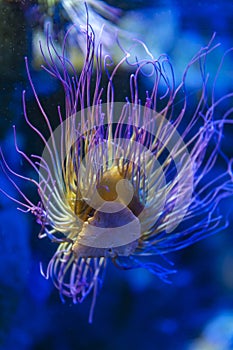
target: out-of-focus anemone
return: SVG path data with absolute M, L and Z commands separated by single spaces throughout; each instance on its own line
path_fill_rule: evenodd
M 109 54 L 109 49 L 112 50 L 111 54 L 113 54 L 114 48 L 112 44 L 115 40 L 116 34 L 121 35 L 126 34 L 117 25 L 119 19 L 122 14 L 122 10 L 118 8 L 108 5 L 105 1 L 89 0 L 86 1 L 82 0 L 38 0 L 38 15 L 33 17 L 38 17 L 36 29 L 33 32 L 33 60 L 35 65 L 37 66 L 44 62 L 39 49 L 38 48 L 38 41 L 46 43 L 46 35 L 48 23 L 50 28 L 50 33 L 56 41 L 56 45 L 58 50 L 62 45 L 65 33 L 72 26 L 85 26 L 86 20 L 86 9 L 83 3 L 88 4 L 89 20 L 95 33 L 97 40 L 101 38 L 103 50 Z M 80 55 L 80 49 L 85 53 L 86 44 L 84 39 L 78 30 L 72 30 L 67 42 L 67 53 L 72 60 L 73 66 L 78 67 L 82 66 L 82 55 Z M 127 36 L 131 36 L 127 31 Z
M 53 132 L 50 118 L 42 106 L 31 78 L 27 58 L 26 67 L 29 81 L 42 116 L 42 120 L 51 135 L 47 141 L 39 128 L 32 124 L 27 114 L 25 95 L 23 91 L 23 105 L 25 120 L 43 142 L 45 146 L 42 156 L 36 155 L 27 156 L 18 146 L 15 133 L 15 148 L 39 175 L 39 181 L 16 173 L 9 166 L 2 153 L 2 168 L 23 199 L 11 198 L 27 211 L 35 215 L 41 229 L 40 238 L 47 237 L 59 246 L 50 261 L 44 276 L 51 279 L 62 297 L 72 298 L 74 303 L 82 302 L 92 290 L 93 296 L 89 319 L 91 323 L 98 288 L 101 284 L 107 261 L 112 261 L 116 267 L 123 269 L 144 267 L 166 281 L 171 270 L 155 262 L 156 256 L 180 249 L 224 228 L 228 221 L 218 212 L 219 202 L 225 197 L 232 195 L 232 162 L 222 153 L 220 145 L 225 125 L 232 122 L 229 117 L 233 109 L 221 110 L 221 118 L 217 118 L 219 108 L 233 97 L 233 92 L 215 101 L 214 90 L 217 74 L 213 84 L 209 99 L 207 94 L 208 76 L 204 74 L 206 57 L 216 48 L 212 40 L 193 57 L 185 70 L 181 83 L 176 87 L 171 63 L 165 54 L 155 60 L 144 44 L 136 40 L 128 52 L 122 49 L 123 57 L 115 66 L 110 56 L 102 54 L 102 44 L 95 45 L 95 33 L 89 24 L 81 30 L 86 40 L 86 53 L 81 73 L 77 74 L 72 64 L 65 56 L 65 49 L 68 33 L 64 41 L 63 55 L 59 55 L 48 36 L 47 57 L 41 49 L 46 63 L 43 68 L 54 78 L 58 79 L 64 88 L 66 112 L 63 117 L 60 106 L 56 107 L 60 126 Z M 122 82 L 122 86 L 129 84 L 130 95 L 123 104 L 115 102 L 114 80 L 123 63 L 134 70 L 129 80 Z M 197 97 L 189 96 L 185 83 L 191 67 L 200 63 L 201 88 Z M 14 176 L 32 183 L 37 187 L 40 201 L 35 203 L 26 196 L 14 181 Z M 135 44 L 144 46 L 146 59 L 132 61 L 131 53 Z M 145 83 L 148 77 L 153 86 L 139 99 L 139 78 Z M 219 171 L 215 164 L 220 158 L 226 166 L 226 170 Z M 107 86 L 102 85 L 104 75 L 108 80 Z M 106 104 L 101 102 L 106 94 Z

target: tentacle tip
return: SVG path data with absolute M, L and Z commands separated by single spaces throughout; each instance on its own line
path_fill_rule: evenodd
M 42 262 L 39 262 L 39 266 L 40 272 L 43 277 L 48 280 L 48 276 L 47 273 L 45 273 L 43 269 Z
M 76 297 L 76 293 L 75 296 L 74 294 L 72 300 L 74 305 L 76 305 L 78 302 Z
M 63 304 L 67 303 L 66 302 L 62 294 L 62 292 L 60 292 L 60 299 Z

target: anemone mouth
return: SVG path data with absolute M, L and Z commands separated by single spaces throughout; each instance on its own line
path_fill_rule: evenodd
M 138 191 L 135 190 L 130 180 L 132 179 L 132 169 L 133 165 L 130 161 L 124 169 L 120 169 L 119 166 L 113 166 L 103 174 L 102 178 L 97 188 L 97 190 L 102 199 L 106 201 L 117 201 L 123 204 L 129 208 L 137 218 L 144 208 L 144 205 L 141 200 Z
M 131 180 L 132 176 L 132 172 L 130 169 L 133 165 L 127 165 L 127 169 L 120 169 L 120 167 L 116 165 L 113 165 L 102 174 L 98 182 L 94 188 L 89 194 L 89 201 L 87 202 L 82 196 L 81 192 L 78 188 L 76 192 L 75 204 L 73 207 L 74 212 L 79 218 L 85 222 L 96 215 L 96 213 L 101 212 L 101 206 L 103 210 L 103 203 L 120 203 L 131 211 L 134 216 L 138 217 L 144 208 L 144 204 L 143 204 L 137 189 L 134 188 Z M 105 211 L 108 207 L 109 213 L 115 210 L 119 211 L 118 210 L 118 206 L 114 205 L 110 206 L 105 205 Z M 119 208 L 122 210 L 122 207 Z

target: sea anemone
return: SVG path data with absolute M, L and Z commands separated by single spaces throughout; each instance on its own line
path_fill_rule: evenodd
M 135 39 L 131 48 L 126 51 L 119 45 L 123 52 L 121 60 L 115 65 L 109 55 L 103 55 L 101 41 L 95 46 L 95 33 L 88 22 L 86 27 L 80 29 L 86 41 L 86 52 L 82 70 L 79 75 L 64 53 L 69 32 L 65 36 L 62 54 L 57 52 L 50 37 L 47 42 L 47 53 L 41 46 L 41 51 L 45 61 L 43 69 L 63 85 L 65 97 L 65 116 L 57 106 L 58 129 L 53 130 L 51 123 L 52 117 L 47 114 L 40 101 L 31 77 L 27 57 L 25 61 L 30 85 L 42 116 L 42 120 L 50 134 L 49 141 L 28 117 L 24 90 L 23 95 L 23 109 L 26 122 L 44 144 L 44 154 L 29 156 L 19 148 L 15 131 L 15 146 L 17 151 L 30 165 L 39 176 L 38 181 L 24 175 L 17 174 L 8 164 L 2 152 L 2 168 L 23 199 L 14 198 L 2 191 L 20 205 L 22 209 L 33 214 L 41 227 L 40 238 L 47 237 L 59 246 L 48 264 L 46 272 L 41 271 L 46 278 L 51 278 L 63 301 L 66 297 L 81 303 L 92 290 L 93 296 L 89 319 L 91 323 L 98 289 L 101 284 L 107 261 L 113 262 L 116 267 L 123 269 L 144 267 L 165 280 L 172 271 L 156 262 L 156 256 L 183 248 L 210 234 L 218 231 L 227 225 L 227 220 L 218 212 L 219 202 L 233 193 L 231 161 L 220 150 L 225 124 L 233 124 L 229 117 L 233 108 L 225 110 L 219 119 L 217 111 L 233 97 L 233 92 L 216 100 L 214 90 L 219 70 L 212 85 L 210 99 L 208 93 L 208 74 L 204 74 L 207 56 L 219 45 L 213 45 L 213 39 L 194 56 L 185 69 L 181 83 L 176 87 L 173 69 L 169 59 L 165 54 L 155 59 L 143 43 Z M 201 89 L 195 94 L 190 94 L 186 86 L 186 80 L 191 68 L 200 64 Z M 36 185 L 40 199 L 38 203 L 33 203 L 15 183 L 14 176 Z M 114 80 L 124 63 L 133 73 L 115 89 Z M 131 53 L 135 45 L 142 45 L 147 58 L 133 61 Z M 123 103 L 116 102 L 115 95 L 128 84 L 130 94 Z M 145 85 L 148 80 L 150 88 L 139 98 L 139 78 Z M 220 159 L 227 167 L 221 171 L 216 165 Z M 106 85 L 103 78 L 107 78 Z

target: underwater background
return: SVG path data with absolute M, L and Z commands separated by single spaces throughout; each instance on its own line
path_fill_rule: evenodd
M 82 305 L 73 305 L 71 301 L 62 304 L 57 291 L 50 281 L 46 281 L 40 274 L 39 263 L 46 264 L 54 247 L 50 241 L 38 239 L 39 228 L 33 217 L 16 210 L 17 205 L 1 194 L 0 199 L 0 350 L 83 349 L 99 349 L 103 350 L 128 349 L 147 349 L 228 350 L 233 349 L 233 207 L 232 198 L 226 200 L 221 204 L 222 210 L 228 218 L 229 226 L 221 232 L 182 250 L 168 255 L 169 260 L 173 261 L 178 272 L 170 277 L 171 284 L 167 284 L 145 270 L 120 271 L 109 263 L 102 289 L 98 296 L 92 325 L 88 324 L 89 298 Z M 34 1 L 14 1 L 0 0 L 0 141 L 9 161 L 19 173 L 23 169 L 30 172 L 15 151 L 12 126 L 16 124 L 18 141 L 21 147 L 29 153 L 40 147 L 33 138 L 33 134 L 26 125 L 23 115 L 21 98 L 22 90 L 26 88 L 28 114 L 33 121 L 39 120 L 39 113 L 30 91 L 25 70 L 24 57 L 29 56 L 32 77 L 42 102 L 49 115 L 56 113 L 57 103 L 64 104 L 62 91 L 57 83 L 40 70 L 34 46 L 39 33 L 47 21 L 54 24 L 54 31 L 59 41 L 59 34 L 67 25 L 70 18 L 63 16 L 61 4 L 57 3 L 52 11 Z M 113 0 L 106 3 L 122 9 L 122 17 L 119 21 L 119 26 L 145 42 L 156 57 L 165 52 L 170 56 L 178 82 L 185 67 L 196 52 L 208 43 L 214 32 L 216 32 L 216 42 L 221 42 L 221 47 L 211 57 L 207 69 L 214 74 L 224 52 L 233 46 L 233 1 L 136 1 L 121 1 Z M 220 79 L 219 94 L 225 94 L 233 89 L 233 53 L 227 57 Z M 223 143 L 224 150 L 228 155 L 232 154 L 233 142 L 233 130 L 226 128 Z M 13 195 L 14 191 L 0 169 L 0 186 Z M 127 93 L 120 84 L 115 87 L 118 100 L 124 100 Z M 189 83 L 195 88 L 195 73 Z M 122 79 L 128 76 L 126 71 L 122 71 Z M 27 185 L 26 192 L 35 190 Z M 141 81 L 141 89 L 147 90 Z

